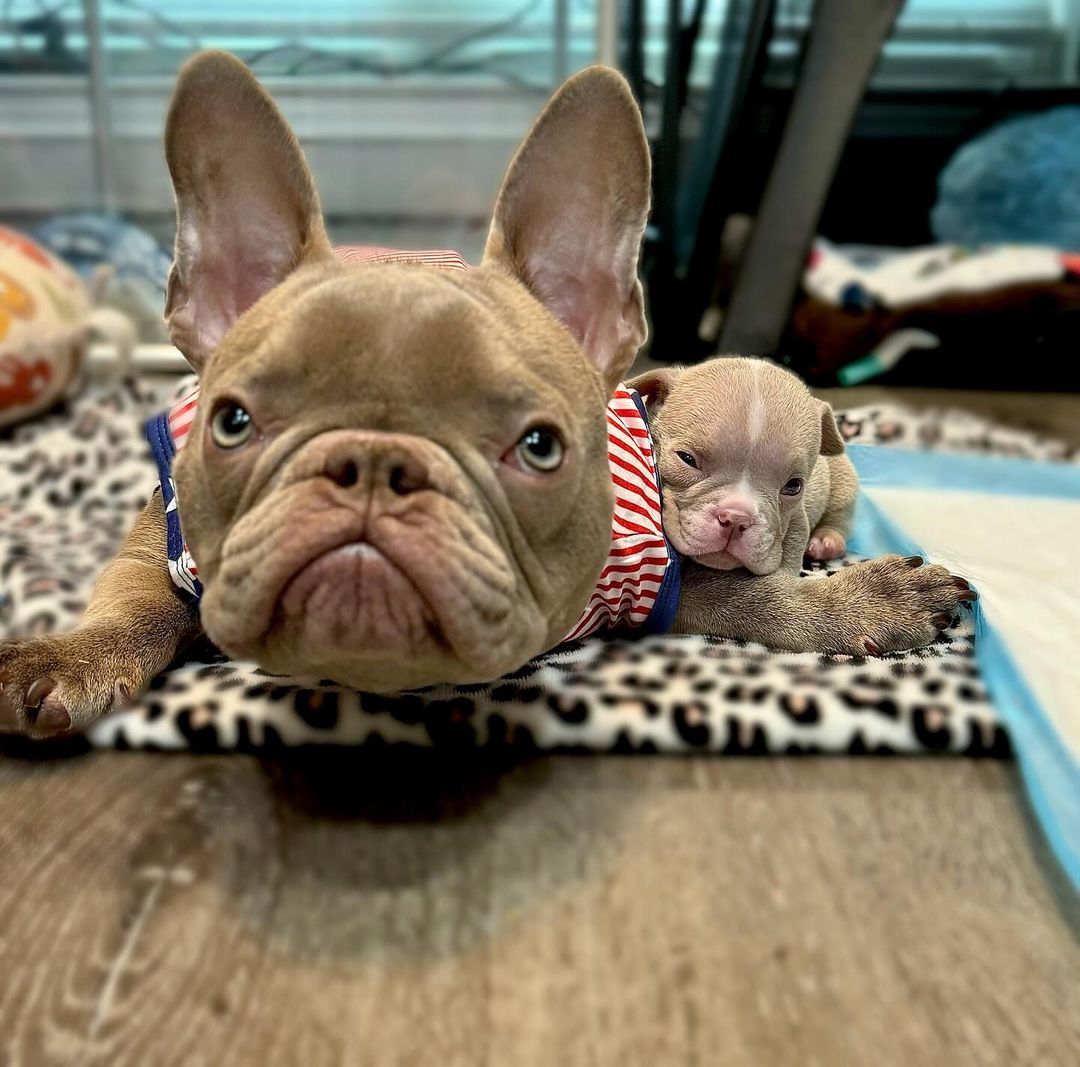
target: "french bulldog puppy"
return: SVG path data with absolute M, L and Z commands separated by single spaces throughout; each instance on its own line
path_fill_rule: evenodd
M 780 647 L 862 653 L 925 644 L 969 592 L 943 568 L 886 557 L 816 582 L 781 573 L 732 582 L 735 572 L 706 571 L 718 584 L 689 575 L 680 598 L 647 481 L 654 476 L 647 430 L 620 382 L 647 334 L 637 265 L 649 204 L 649 153 L 638 109 L 621 76 L 597 67 L 574 76 L 555 94 L 512 161 L 498 198 L 482 264 L 470 272 L 397 264 L 345 264 L 332 254 L 310 173 L 293 134 L 250 72 L 232 56 L 208 51 L 182 69 L 168 117 L 164 142 L 177 205 L 177 238 L 165 312 L 172 339 L 200 375 L 200 394 L 184 445 L 118 554 L 99 579 L 84 619 L 74 632 L 0 645 L 0 722 L 36 737 L 80 728 L 136 695 L 201 631 L 231 655 L 253 659 L 269 671 L 321 677 L 374 692 L 490 680 L 564 640 L 602 625 L 649 621 L 647 602 L 663 581 L 676 629 L 766 640 Z M 178 578 L 175 514 L 201 583 L 197 600 Z M 629 578 L 610 554 L 626 540 L 649 575 Z
M 843 557 L 853 517 L 858 484 L 856 472 L 847 456 L 830 405 L 816 399 L 796 375 L 768 361 L 723 356 L 689 368 L 662 368 L 635 378 L 628 384 L 646 398 L 663 489 L 664 530 L 677 551 L 701 564 L 721 570 L 743 568 L 759 576 L 780 570 L 798 573 L 806 557 L 820 561 Z

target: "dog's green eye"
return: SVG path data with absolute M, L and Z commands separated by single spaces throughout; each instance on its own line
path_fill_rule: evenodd
M 249 413 L 237 403 L 227 401 L 214 413 L 211 423 L 211 434 L 215 444 L 224 449 L 234 449 L 246 444 L 254 432 L 254 425 Z
M 680 450 L 676 450 L 675 455 L 684 463 L 688 466 L 694 469 L 699 469 L 697 461 L 693 454 L 689 452 Z
M 538 427 L 530 430 L 521 438 L 516 447 L 517 456 L 523 465 L 541 473 L 551 473 L 561 466 L 564 454 L 564 447 L 558 435 L 553 429 L 546 427 Z
M 792 478 L 781 488 L 781 494 L 786 496 L 793 497 L 797 496 L 802 492 L 804 483 L 802 479 L 798 478 Z

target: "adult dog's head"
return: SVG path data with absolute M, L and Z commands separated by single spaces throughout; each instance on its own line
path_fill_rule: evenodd
M 499 195 L 481 267 L 471 272 L 439 271 L 420 265 L 342 265 L 330 250 L 312 178 L 292 132 L 248 69 L 229 55 L 210 51 L 193 58 L 180 75 L 166 127 L 166 153 L 176 192 L 178 230 L 166 315 L 174 341 L 201 375 L 201 396 L 191 436 L 175 462 L 175 478 L 185 534 L 204 585 L 202 620 L 208 635 L 225 650 L 283 673 L 325 676 L 363 689 L 388 691 L 433 683 L 487 680 L 516 667 L 565 636 L 586 603 L 609 546 L 612 504 L 605 431 L 605 403 L 646 336 L 637 265 L 649 199 L 649 158 L 638 110 L 622 78 L 598 67 L 573 76 L 548 104 L 514 158 Z

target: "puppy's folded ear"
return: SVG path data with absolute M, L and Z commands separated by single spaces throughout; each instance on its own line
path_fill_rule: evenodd
M 628 387 L 637 391 L 641 396 L 649 413 L 654 414 L 663 406 L 682 373 L 682 368 L 668 367 L 653 370 L 635 377 L 627 382 Z
M 200 52 L 182 68 L 168 114 L 165 136 L 166 159 L 175 190 L 177 217 L 175 257 L 168 284 L 165 317 L 173 342 L 198 372 L 237 317 L 303 262 L 332 258 L 313 181 L 296 139 L 268 95 L 241 61 L 221 51 Z
M 648 335 L 637 269 L 650 198 L 650 158 L 641 116 L 626 81 L 612 69 L 592 67 L 570 78 L 551 100 L 512 161 L 499 196 L 484 255 L 483 265 L 494 265 L 515 275 L 571 332 L 611 389 L 618 383 Z
M 838 429 L 833 411 L 828 403 L 820 401 L 821 413 L 821 439 L 820 454 L 827 456 L 833 456 L 842 454 L 845 448 L 843 439 Z

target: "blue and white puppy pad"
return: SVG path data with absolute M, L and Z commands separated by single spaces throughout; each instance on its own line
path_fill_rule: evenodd
M 1080 571 L 1076 559 L 1080 521 L 1080 466 L 1005 458 L 855 446 L 849 450 L 861 478 L 862 498 L 853 551 L 868 555 L 884 552 L 923 553 L 969 579 L 981 595 L 976 610 L 975 656 L 986 688 L 1015 749 L 1032 804 L 1057 855 L 1076 886 L 1080 889 Z

